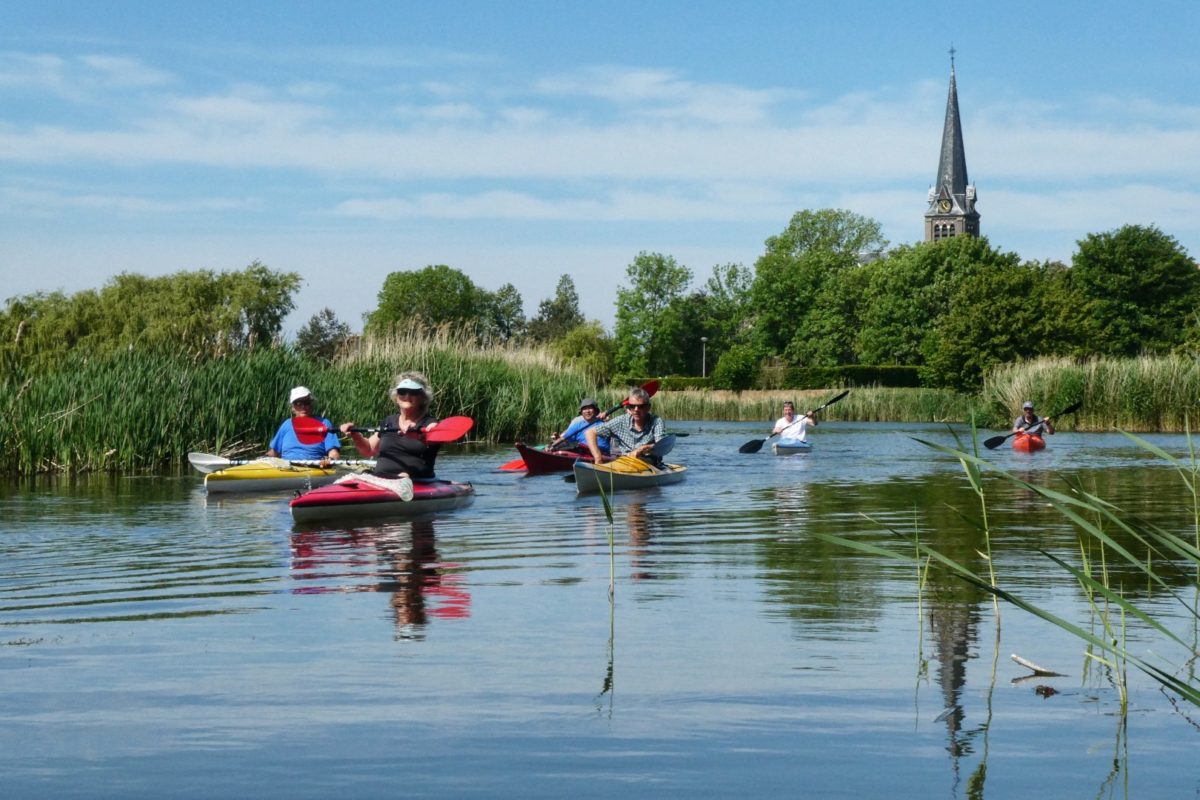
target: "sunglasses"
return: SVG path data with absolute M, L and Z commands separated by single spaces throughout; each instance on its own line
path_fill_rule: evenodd
M 640 404 L 629 403 L 625 406 L 630 409 L 644 409 L 649 407 L 649 404 L 644 403 Z
M 423 395 L 423 391 L 417 389 L 401 388 L 396 390 L 396 394 L 398 397 L 415 396 Z

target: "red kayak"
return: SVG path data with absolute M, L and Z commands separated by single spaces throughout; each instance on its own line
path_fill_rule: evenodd
M 556 472 L 571 472 L 576 461 L 592 462 L 593 458 L 588 452 L 579 450 L 540 450 L 518 442 L 516 447 L 521 457 L 525 469 L 531 474 L 542 474 Z M 507 469 L 507 465 L 501 469 Z
M 301 521 L 389 516 L 409 517 L 431 512 L 453 509 L 466 505 L 473 499 L 474 490 L 471 484 L 444 480 L 413 481 L 412 486 L 413 495 L 411 500 L 405 500 L 389 488 L 369 481 L 372 476 L 360 476 L 314 489 L 291 500 L 290 504 L 293 520 Z
M 1013 449 L 1020 452 L 1036 452 L 1044 449 L 1046 445 L 1043 436 L 1036 434 L 1027 434 L 1022 432 L 1016 434 L 1013 439 L 1012 444 Z

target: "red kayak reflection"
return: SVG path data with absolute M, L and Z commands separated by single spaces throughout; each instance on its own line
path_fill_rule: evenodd
M 292 578 L 303 584 L 291 590 L 296 594 L 316 594 L 334 592 L 390 592 L 397 627 L 404 636 L 420 635 L 431 618 L 452 619 L 470 617 L 470 597 L 460 565 L 440 562 L 434 532 L 434 519 L 425 519 L 352 529 L 292 532 L 290 541 Z

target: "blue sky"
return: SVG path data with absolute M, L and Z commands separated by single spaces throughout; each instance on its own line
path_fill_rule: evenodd
M 564 2 L 509 3 L 47 2 L 0 5 L 0 298 L 37 291 L 94 289 L 122 270 L 158 275 L 185 269 L 240 269 L 255 260 L 304 276 L 290 330 L 326 305 L 358 329 L 388 273 L 442 262 L 462 270 L 484 289 L 514 283 L 532 314 L 565 272 L 575 278 L 584 313 L 611 326 L 616 288 L 639 250 L 667 253 L 692 269 L 699 285 L 718 263 L 753 264 L 764 244 L 800 209 L 838 207 L 877 218 L 893 244 L 920 241 L 926 192 L 935 175 L 953 43 L 970 178 L 978 188 L 982 230 L 994 246 L 1029 259 L 1069 259 L 1079 238 L 1130 223 L 1157 225 L 1200 259 L 1200 2 L 1016 2 L 997 4 L 866 3 Z

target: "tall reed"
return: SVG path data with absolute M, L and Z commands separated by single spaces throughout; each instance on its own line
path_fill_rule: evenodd
M 1174 355 L 1158 357 L 1144 356 L 1139 358 L 1074 360 L 1059 358 L 1045 358 L 999 368 L 986 376 L 981 396 L 983 402 L 992 414 L 1015 416 L 1024 400 L 1033 400 L 1042 414 L 1052 414 L 1076 401 L 1083 401 L 1083 407 L 1074 415 L 1070 424 L 1077 429 L 1182 432 L 1187 428 L 1187 418 L 1200 419 L 1200 360 L 1190 356 Z
M 316 412 L 333 420 L 374 424 L 396 408 L 387 393 L 399 371 L 418 368 L 428 374 L 436 394 L 431 409 L 438 417 L 465 413 L 476 420 L 473 438 L 507 442 L 529 433 L 561 427 L 574 414 L 580 398 L 594 389 L 583 373 L 561 364 L 545 351 L 481 347 L 443 332 L 426 337 L 414 336 L 367 342 L 332 364 L 316 361 L 288 348 L 260 349 L 220 358 L 194 358 L 180 353 L 126 351 L 102 357 L 69 356 L 57 370 L 25 373 L 14 369 L 0 376 L 0 413 L 6 421 L 0 435 L 0 472 L 18 474 L 49 471 L 136 470 L 181 463 L 190 450 L 206 450 L 234 456 L 263 452 L 277 427 L 288 415 L 288 388 L 302 384 L 311 388 L 317 400 Z
M 979 575 L 968 566 L 916 540 L 914 557 L 907 548 L 897 549 L 825 533 L 816 533 L 820 538 L 859 551 L 917 565 L 926 557 L 938 568 L 1061 628 L 1088 645 L 1087 657 L 1110 668 L 1124 712 L 1127 701 L 1127 667 L 1135 667 L 1187 702 L 1200 706 L 1200 685 L 1192 668 L 1198 655 L 1194 645 L 1144 608 L 1134 603 L 1108 581 L 1106 565 L 1098 579 L 1086 555 L 1094 543 L 1105 560 L 1111 555 L 1129 567 L 1138 570 L 1194 624 L 1200 617 L 1200 609 L 1164 580 L 1161 565 L 1186 566 L 1191 572 L 1200 567 L 1200 549 L 1190 538 L 1149 523 L 1092 494 L 1077 484 L 1070 484 L 1066 492 L 1026 481 L 975 454 L 925 441 L 927 447 L 958 459 L 966 469 L 989 471 L 1008 482 L 1038 496 L 1074 525 L 1081 539 L 1082 564 L 1076 566 L 1047 551 L 1041 553 L 1079 584 L 1101 624 L 1101 631 L 1088 630 L 998 586 L 995 574 Z M 1166 460 L 1188 487 L 1193 485 L 1200 468 L 1196 461 L 1184 462 L 1151 443 L 1126 433 L 1129 438 L 1150 453 Z M 1155 645 L 1146 656 L 1129 650 L 1129 625 L 1136 624 L 1139 636 L 1154 637 Z M 1135 543 L 1140 552 L 1130 549 L 1111 534 L 1110 530 Z M 1192 591 L 1200 591 L 1200 578 L 1196 579 Z M 1103 598 L 1103 608 L 1097 606 L 1096 597 Z M 1172 650 L 1179 661 L 1169 662 Z
M 821 419 L 836 420 L 900 422 L 964 422 L 982 410 L 974 398 L 939 389 L 867 387 L 852 389 L 845 398 L 821 412 Z M 787 399 L 796 402 L 798 412 L 818 406 L 829 400 L 834 390 L 770 390 L 735 392 L 729 391 L 685 390 L 660 392 L 654 400 L 656 413 L 672 419 L 755 421 L 773 421 L 780 416 L 782 405 Z

